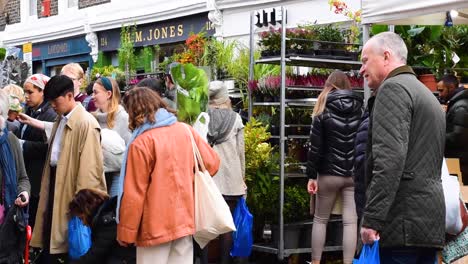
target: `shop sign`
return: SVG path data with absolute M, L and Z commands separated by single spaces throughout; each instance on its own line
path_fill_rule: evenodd
M 30 41 L 29 43 L 23 44 L 23 61 L 27 63 L 29 67 L 29 75 L 32 75 L 32 44 Z
M 91 50 L 84 36 L 78 37 L 67 39 L 54 41 L 45 43 L 33 44 L 32 51 L 32 55 L 33 61 L 40 60 L 69 56 L 84 54 L 90 53 Z
M 213 24 L 208 19 L 207 13 L 194 15 L 151 24 L 137 25 L 134 43 L 135 47 L 147 46 L 159 44 L 178 42 L 183 41 L 188 38 L 190 33 L 197 33 L 205 30 L 208 37 L 216 33 Z M 120 43 L 120 28 L 98 33 L 99 45 L 99 51 L 111 51 L 118 50 Z
M 258 27 L 266 27 L 270 25 L 274 25 L 281 24 L 282 20 L 286 18 L 286 8 L 282 9 L 284 10 L 284 14 L 283 14 L 281 5 L 280 7 L 269 8 L 261 10 L 255 11 L 255 22 L 254 24 Z

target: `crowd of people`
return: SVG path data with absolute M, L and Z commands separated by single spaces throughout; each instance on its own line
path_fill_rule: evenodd
M 439 83 L 440 99 L 449 106 L 443 107 L 429 89 L 419 82 L 415 73 L 406 63 L 408 51 L 403 40 L 396 33 L 386 32 L 373 37 L 364 45 L 361 56 L 362 66 L 359 72 L 367 81 L 372 93 L 364 109 L 362 99 L 354 95 L 345 74 L 337 70 L 329 76 L 314 108 L 310 150 L 308 155 L 307 172 L 309 179 L 307 190 L 316 195 L 312 237 L 312 263 L 319 264 L 325 242 L 326 227 L 337 196 L 342 196 L 343 232 L 343 263 L 351 263 L 356 253 L 358 228 L 361 238 L 359 244 L 372 244 L 379 239 L 380 263 L 437 263 L 437 252 L 445 246 L 445 204 L 441 176 L 443 156 L 459 158 L 466 184 L 468 148 L 468 90 L 460 88 L 457 78 L 452 75 L 445 75 Z
M 87 88 L 89 95 L 81 92 L 84 74 L 80 64 L 72 63 L 63 67 L 61 73 L 51 78 L 42 74 L 32 74 L 21 87 L 12 84 L 0 91 L 0 155 L 2 191 L 0 207 L 0 224 L 11 206 L 23 207 L 29 204 L 30 221 L 33 231 L 31 246 L 38 258 L 36 263 L 193 263 L 197 257 L 201 263 L 208 263 L 206 248 L 200 250 L 191 238 L 195 231 L 194 208 L 194 157 L 192 138 L 199 150 L 206 167 L 232 212 L 240 198 L 246 194 L 243 120 L 232 108 L 226 86 L 220 80 L 209 84 L 208 133 L 206 138 L 191 127 L 177 121 L 174 84 L 168 71 L 165 80 L 146 78 L 122 96 L 117 81 L 103 75 Z M 307 167 L 308 192 L 316 196 L 312 243 L 312 260 L 314 264 L 320 263 L 325 241 L 327 224 L 337 196 L 341 196 L 343 203 L 343 263 L 352 263 L 360 244 L 371 244 L 380 239 L 381 263 L 435 263 L 437 251 L 444 247 L 445 239 L 445 207 L 441 179 L 441 169 L 443 156 L 460 158 L 465 181 L 468 173 L 468 90 L 459 89 L 457 77 L 446 75 L 439 83 L 440 97 L 447 105 L 446 114 L 434 95 L 419 81 L 411 68 L 406 65 L 407 49 L 402 39 L 394 33 L 386 32 L 374 36 L 363 47 L 361 73 L 373 92 L 366 105 L 362 98 L 354 93 L 345 72 L 335 71 L 328 78 L 314 108 Z M 92 230 L 92 247 L 80 259 L 68 259 L 68 221 L 74 215 Z M 231 263 L 232 233 L 220 236 L 220 263 Z

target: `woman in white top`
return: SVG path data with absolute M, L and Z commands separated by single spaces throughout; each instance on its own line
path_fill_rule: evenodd
M 109 135 L 110 133 L 107 129 L 114 131 L 123 139 L 124 143 L 120 140 L 107 140 L 109 137 L 103 137 L 102 144 L 103 149 L 106 178 L 109 193 L 111 197 L 117 195 L 117 186 L 120 173 L 120 167 L 122 157 L 125 150 L 125 146 L 130 139 L 131 133 L 128 127 L 128 114 L 120 104 L 120 90 L 116 81 L 109 77 L 101 77 L 94 82 L 92 99 L 98 111 L 92 113 L 98 121 L 102 130 L 102 135 Z M 116 164 L 120 166 L 110 166 L 111 164 Z M 117 136 L 113 132 L 112 135 Z

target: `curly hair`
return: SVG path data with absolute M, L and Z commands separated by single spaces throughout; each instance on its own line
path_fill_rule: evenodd
M 123 105 L 129 116 L 129 129 L 133 131 L 134 130 L 145 123 L 146 120 L 152 123 L 156 122 L 155 118 L 155 114 L 159 108 L 163 108 L 170 112 L 175 114 L 175 111 L 167 107 L 167 105 L 157 93 L 149 88 L 145 87 L 136 87 L 126 92 L 126 93 L 122 101 Z
M 76 193 L 72 200 L 69 204 L 69 215 L 78 217 L 82 220 L 83 224 L 90 226 L 93 218 L 96 211 L 103 203 L 109 199 L 109 196 L 104 192 L 98 190 L 90 189 L 83 189 Z

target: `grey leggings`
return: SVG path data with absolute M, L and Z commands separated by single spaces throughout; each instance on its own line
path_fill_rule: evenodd
M 341 192 L 342 196 L 343 206 L 343 261 L 345 264 L 352 263 L 356 248 L 357 238 L 357 218 L 354 197 L 354 185 L 352 177 L 345 177 L 326 175 L 320 175 L 318 179 L 318 190 L 315 201 L 315 210 L 312 233 L 312 260 L 320 261 L 325 242 L 326 234 L 326 229 L 329 218 L 334 205 L 337 194 Z

